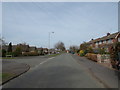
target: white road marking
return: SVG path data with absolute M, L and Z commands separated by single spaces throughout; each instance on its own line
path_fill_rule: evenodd
M 48 58 L 48 59 L 52 59 L 56 57 L 50 57 L 52 58 Z
M 56 57 L 52 57 L 50 58 L 49 58 L 46 60 L 37 65 L 33 68 L 30 69 L 35 69 L 36 68 L 40 66 L 38 65 L 41 65 L 54 58 Z
M 43 64 L 48 61 L 56 57 L 51 57 L 53 58 L 48 58 L 47 60 L 40 63 L 41 64 Z
M 39 64 L 42 64 L 48 61 L 48 60 L 44 61 Z

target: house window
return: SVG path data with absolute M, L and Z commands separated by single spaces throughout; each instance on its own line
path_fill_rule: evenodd
M 98 45 L 100 43 L 96 42 L 95 45 Z
M 118 42 L 120 42 L 120 36 L 118 39 Z
M 110 39 L 109 38 L 108 43 L 112 43 L 112 40 Z
M 102 44 L 102 42 L 99 42 L 99 44 Z
M 103 41 L 103 43 L 106 43 L 106 41 Z

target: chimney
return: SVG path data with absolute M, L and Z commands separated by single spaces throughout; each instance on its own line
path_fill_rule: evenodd
M 109 34 L 111 33 L 107 33 L 107 36 L 111 35 Z

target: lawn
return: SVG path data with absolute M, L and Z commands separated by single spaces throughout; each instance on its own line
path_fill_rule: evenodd
M 2 57 L 2 59 L 15 59 L 15 57 Z
M 11 73 L 0 73 L 0 78 L 2 78 L 2 82 L 6 81 L 13 77 L 15 75 Z

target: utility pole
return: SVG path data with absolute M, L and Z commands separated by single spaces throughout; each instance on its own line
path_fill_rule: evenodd
M 50 35 L 55 32 L 49 32 L 49 37 L 48 48 L 48 52 L 50 55 Z

